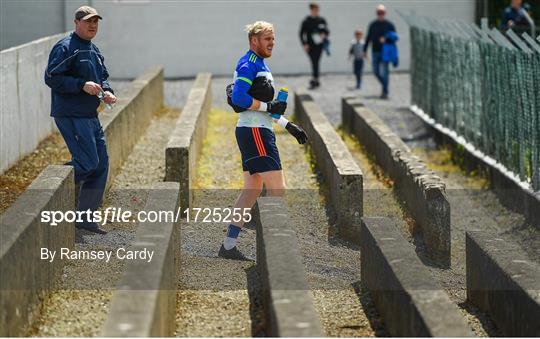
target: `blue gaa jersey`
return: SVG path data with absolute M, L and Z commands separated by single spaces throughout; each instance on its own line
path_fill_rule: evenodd
M 253 103 L 253 99 L 248 92 L 256 78 L 263 77 L 273 86 L 273 78 L 270 69 L 265 63 L 263 59 L 258 56 L 253 51 L 249 50 L 245 55 L 240 58 L 237 64 L 233 79 L 234 85 L 232 96 L 232 100 L 234 104 L 244 108 L 250 107 Z M 273 120 L 271 116 L 266 112 L 251 110 L 247 110 L 239 113 L 239 118 L 237 123 L 237 127 L 262 127 L 273 130 L 272 124 Z

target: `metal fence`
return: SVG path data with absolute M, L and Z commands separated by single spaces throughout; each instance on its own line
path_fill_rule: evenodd
M 525 32 L 520 38 L 510 30 L 504 35 L 496 29 L 489 29 L 483 24 L 481 28 L 473 24 L 458 21 L 436 20 L 411 14 L 400 13 L 410 27 L 411 37 L 411 64 L 412 102 L 439 123 L 455 132 L 485 154 L 495 159 L 530 184 L 534 191 L 540 189 L 540 36 L 536 41 Z

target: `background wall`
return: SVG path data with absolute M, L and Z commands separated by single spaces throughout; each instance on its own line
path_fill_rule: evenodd
M 52 47 L 64 34 L 60 34 L 42 39 L 0 52 L 0 99 L 1 103 L 0 118 L 0 174 L 23 156 L 33 151 L 40 141 L 56 129 L 54 122 L 50 115 L 50 90 L 44 83 L 44 71 L 47 64 L 48 56 Z
M 300 23 L 308 13 L 308 1 L 230 1 L 226 0 L 198 1 L 164 1 L 127 0 L 61 1 L 63 6 L 59 10 L 59 1 L 26 1 L 0 0 L 7 3 L 5 16 L 9 17 L 16 11 L 18 19 L 2 23 L 2 32 L 7 24 L 18 26 L 15 22 L 27 22 L 23 17 L 35 17 L 35 12 L 43 6 L 47 7 L 42 16 L 55 16 L 45 27 L 52 30 L 61 16 L 65 24 L 64 29 L 71 30 L 73 13 L 79 5 L 88 4 L 97 8 L 104 18 L 100 25 L 100 31 L 95 41 L 105 55 L 112 77 L 119 78 L 133 78 L 151 64 L 164 64 L 166 77 L 186 77 L 195 75 L 198 71 L 208 71 L 218 75 L 231 75 L 236 61 L 248 48 L 246 35 L 243 31 L 244 25 L 259 19 L 272 22 L 275 26 L 277 44 L 272 58 L 267 62 L 275 74 L 289 74 L 306 73 L 310 71 L 308 60 L 300 45 L 298 36 Z M 440 18 L 456 18 L 469 22 L 475 21 L 475 0 L 438 1 L 400 0 L 350 1 L 320 1 L 321 15 L 325 17 L 331 30 L 332 56 L 322 58 L 322 72 L 350 72 L 351 65 L 347 60 L 347 51 L 355 29 L 359 28 L 366 30 L 369 23 L 374 19 L 375 6 L 383 1 L 389 9 L 388 18 L 394 22 L 401 37 L 399 44 L 401 55 L 400 69 L 407 70 L 409 66 L 409 37 L 407 24 L 396 14 L 395 9 L 412 10 L 419 14 Z M 40 6 L 36 9 L 28 4 L 39 2 Z M 38 25 L 31 25 L 38 33 L 42 28 Z
M 64 0 L 46 0 L 42 1 L 30 0 L 0 0 L 0 50 L 2 50 L 29 42 L 47 36 L 64 32 L 65 28 L 64 16 Z

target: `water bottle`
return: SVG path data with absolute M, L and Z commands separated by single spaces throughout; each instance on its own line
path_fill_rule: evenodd
M 284 102 L 286 102 L 288 97 L 288 88 L 286 87 L 282 87 L 278 93 L 277 97 L 277 101 Z M 272 114 L 272 117 L 276 119 L 278 119 L 282 116 L 278 114 Z
M 282 102 L 286 102 L 288 97 L 288 88 L 286 87 L 282 87 L 279 92 L 277 98 L 278 101 Z
M 97 96 L 98 97 L 100 101 L 104 102 L 105 93 L 102 91 L 98 93 Z M 111 110 L 115 107 L 113 105 L 109 104 L 105 104 L 107 109 Z

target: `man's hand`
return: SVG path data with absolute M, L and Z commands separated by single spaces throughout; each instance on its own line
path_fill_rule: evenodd
M 384 44 L 385 42 L 385 37 L 383 36 L 381 36 L 379 40 L 381 44 Z
M 102 92 L 102 89 L 100 85 L 94 82 L 90 81 L 89 81 L 84 84 L 83 90 L 90 95 L 96 95 L 101 92 Z
M 107 104 L 112 105 L 116 103 L 117 99 L 115 95 L 108 91 L 104 91 L 105 95 L 103 99 L 103 101 Z
M 309 51 L 309 45 L 308 44 L 304 44 L 303 46 L 306 53 L 310 52 Z
M 305 132 L 302 128 L 295 124 L 291 122 L 288 122 L 286 126 L 286 130 L 292 135 L 296 138 L 299 143 L 300 144 L 304 144 L 307 140 L 307 136 Z
M 267 112 L 271 113 L 272 114 L 277 114 L 282 115 L 284 114 L 287 107 L 287 103 L 285 102 L 274 100 L 265 104 L 267 104 Z

